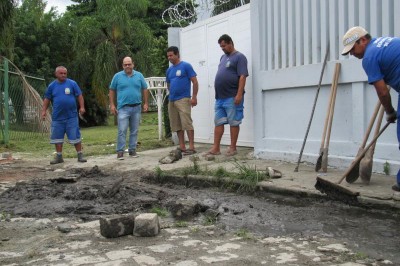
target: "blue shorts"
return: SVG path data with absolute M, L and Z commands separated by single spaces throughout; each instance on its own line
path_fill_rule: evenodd
M 215 117 L 214 122 L 216 127 L 221 125 L 228 124 L 231 126 L 239 126 L 241 123 L 244 116 L 243 110 L 244 98 L 242 100 L 240 104 L 239 105 L 235 105 L 234 101 L 235 97 L 231 97 L 231 98 L 220 99 L 216 99 L 215 106 Z
M 77 117 L 56 121 L 52 121 L 51 127 L 51 131 L 50 144 L 62 144 L 64 141 L 64 136 L 66 133 L 69 143 L 72 144 L 76 144 L 81 142 L 81 137 L 78 119 Z

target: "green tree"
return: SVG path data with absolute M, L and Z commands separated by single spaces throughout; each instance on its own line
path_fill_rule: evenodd
M 153 38 L 150 28 L 140 20 L 146 16 L 148 0 L 128 0 L 124 1 L 114 0 L 97 0 L 93 15 L 82 17 L 77 26 L 74 38 L 74 49 L 76 52 L 76 58 L 75 62 L 80 70 L 79 77 L 80 80 L 87 80 L 89 76 L 93 92 L 97 99 L 102 105 L 106 106 L 108 102 L 108 90 L 110 82 L 114 74 L 121 69 L 122 58 L 129 55 L 132 56 L 135 63 L 135 68 L 142 72 L 145 76 L 151 72 L 151 65 L 150 50 L 153 42 Z M 89 3 L 85 1 L 85 6 Z
M 24 72 L 33 74 L 39 76 L 45 77 L 47 83 L 54 79 L 54 70 L 57 65 L 65 65 L 68 69 L 69 63 L 73 59 L 72 45 L 72 32 L 69 26 L 70 20 L 59 16 L 53 8 L 47 13 L 43 12 L 47 4 L 42 0 L 24 0 L 21 6 L 16 10 L 14 18 L 15 45 L 14 52 L 14 61 L 19 68 Z
M 13 24 L 12 18 L 15 10 L 16 0 L 4 0 L 0 2 L 0 54 L 5 55 L 7 58 L 12 59 L 14 43 Z
M 15 0 L 3 0 L 1 1 L 0 2 L 0 32 L 2 32 L 6 26 L 9 21 L 11 20 L 16 2 Z

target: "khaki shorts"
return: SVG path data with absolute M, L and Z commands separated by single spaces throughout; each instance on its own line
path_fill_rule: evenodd
M 193 130 L 193 124 L 191 116 L 191 99 L 189 98 L 183 98 L 179 100 L 171 102 L 169 102 L 168 109 L 169 116 L 171 129 L 174 132 L 182 130 Z

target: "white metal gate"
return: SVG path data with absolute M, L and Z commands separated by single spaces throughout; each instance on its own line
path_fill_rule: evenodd
M 238 145 L 245 146 L 253 146 L 253 107 L 252 76 L 252 67 L 250 17 L 250 5 L 246 5 L 236 9 L 181 29 L 180 34 L 180 47 L 181 59 L 191 63 L 197 73 L 199 83 L 198 106 L 192 109 L 192 115 L 194 123 L 196 142 L 213 143 L 214 133 L 214 104 L 215 98 L 214 85 L 214 81 L 220 58 L 223 53 L 219 46 L 218 41 L 219 37 L 223 34 L 227 34 L 231 36 L 234 42 L 236 50 L 242 52 L 248 58 L 249 76 L 247 80 L 244 106 L 245 117 L 242 123 L 238 141 Z M 227 125 L 222 140 L 223 144 L 230 144 L 229 128 Z

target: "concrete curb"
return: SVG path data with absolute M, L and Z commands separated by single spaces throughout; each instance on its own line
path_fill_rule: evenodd
M 197 186 L 205 188 L 210 187 L 218 187 L 224 184 L 230 183 L 235 185 L 235 189 L 246 184 L 239 180 L 233 180 L 226 178 L 219 178 L 211 176 L 191 175 L 185 176 L 170 174 L 164 175 L 161 179 L 152 174 L 150 174 L 143 178 L 148 181 L 153 181 L 163 183 L 171 183 L 190 187 Z M 256 186 L 254 193 L 267 192 L 281 195 L 285 195 L 308 198 L 314 198 L 332 201 L 341 202 L 341 200 L 333 199 L 317 190 L 313 191 L 307 189 L 291 188 L 278 186 L 265 181 L 261 181 Z M 400 210 L 400 202 L 393 200 L 385 200 L 362 196 L 357 197 L 358 204 L 354 206 L 375 209 L 393 209 Z

